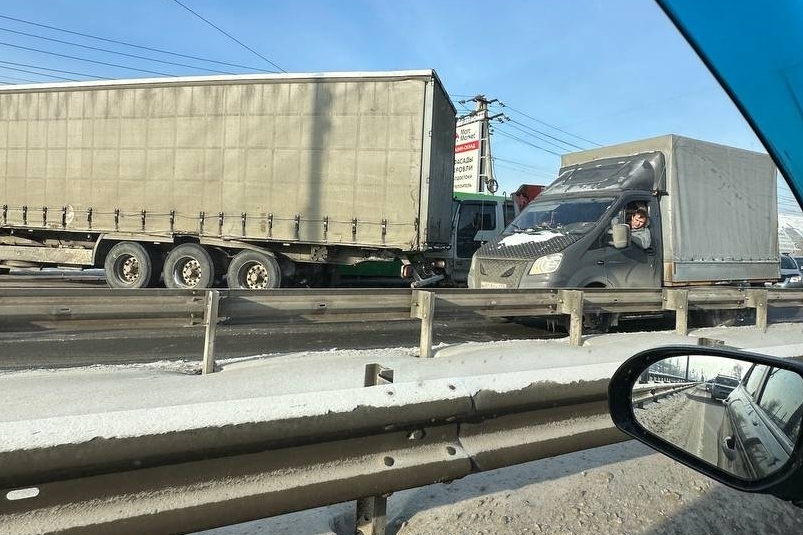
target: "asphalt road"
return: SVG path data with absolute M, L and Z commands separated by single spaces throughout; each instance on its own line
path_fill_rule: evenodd
M 675 445 L 717 466 L 718 449 L 717 438 L 724 411 L 724 404 L 719 400 L 712 400 L 703 385 L 698 385 L 653 403 L 645 404 L 644 409 L 636 411 L 637 418 L 648 429 Z
M 71 331 L 58 323 L 41 323 L 18 326 L 0 325 L 0 370 L 71 367 L 101 364 L 125 364 L 153 362 L 163 360 L 200 360 L 204 345 L 204 331 L 201 327 L 163 328 L 157 325 L 150 329 L 126 329 L 114 324 L 96 324 L 93 330 Z M 338 349 L 371 349 L 393 347 L 415 347 L 419 345 L 420 321 L 348 323 L 286 323 L 255 326 L 219 326 L 216 335 L 215 356 L 219 359 L 265 354 Z M 532 318 L 509 321 L 500 318 L 436 322 L 434 326 L 434 345 L 476 341 L 481 342 L 515 339 L 541 339 L 567 336 L 563 330 L 555 330 L 544 321 Z M 101 271 L 14 270 L 11 275 L 0 275 L 0 288 L 40 288 L 105 286 Z M 646 318 L 641 320 L 624 322 L 612 331 L 619 332 L 673 329 L 671 319 Z M 803 320 L 803 309 L 770 309 L 770 321 Z
M 204 331 L 201 327 L 139 330 L 106 329 L 98 325 L 96 330 L 77 332 L 58 329 L 57 325 L 43 326 L 29 325 L 27 330 L 0 331 L 0 370 L 81 366 L 97 364 L 115 364 L 153 362 L 163 360 L 200 359 L 204 345 Z M 340 349 L 370 349 L 394 347 L 415 347 L 419 345 L 420 322 L 416 320 L 391 322 L 288 324 L 253 326 L 218 326 L 214 351 L 218 359 L 264 354 Z M 483 321 L 465 321 L 457 323 L 436 323 L 434 344 L 517 339 L 541 339 L 567 336 L 564 332 L 551 332 L 545 324 L 512 322 L 491 319 Z

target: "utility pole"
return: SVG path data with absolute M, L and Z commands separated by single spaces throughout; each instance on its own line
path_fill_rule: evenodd
M 490 193 L 495 193 L 498 189 L 498 182 L 495 177 L 491 152 L 490 135 L 490 130 L 489 125 L 490 121 L 504 116 L 504 114 L 489 115 L 489 105 L 499 100 L 497 99 L 488 100 L 484 95 L 478 95 L 469 100 L 475 102 L 475 110 L 469 115 L 476 121 L 480 123 L 480 143 L 478 192 L 482 193 L 487 190 Z

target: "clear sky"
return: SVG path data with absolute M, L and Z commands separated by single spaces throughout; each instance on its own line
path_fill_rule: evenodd
M 473 108 L 473 102 L 462 102 L 478 94 L 500 101 L 491 106 L 492 113 L 504 113 L 510 121 L 493 123 L 492 149 L 500 191 L 513 192 L 521 183 L 548 183 L 554 176 L 563 152 L 671 133 L 756 150 L 764 149 L 708 71 L 652 0 L 497 0 L 492 3 L 467 0 L 291 0 L 142 0 L 121 2 L 102 0 L 3 0 L 0 10 L 0 82 L 60 81 L 59 77 L 73 79 L 120 78 L 270 71 L 300 72 L 435 69 L 461 114 Z M 225 63 L 213 63 L 95 39 L 62 30 Z M 801 213 L 797 204 L 786 190 L 780 192 L 780 211 Z M 143 56 L 184 65 L 148 61 L 130 56 Z M 109 53 L 68 43 L 117 51 Z

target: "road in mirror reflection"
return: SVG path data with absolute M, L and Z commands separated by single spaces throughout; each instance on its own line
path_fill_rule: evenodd
M 635 418 L 645 429 L 697 457 L 731 474 L 746 480 L 760 479 L 779 471 L 788 460 L 799 437 L 803 410 L 803 378 L 795 372 L 723 357 L 704 355 L 693 355 L 670 358 L 657 362 L 644 371 L 631 390 Z

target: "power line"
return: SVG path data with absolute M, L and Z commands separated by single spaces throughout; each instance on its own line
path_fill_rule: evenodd
M 527 135 L 532 136 L 539 140 L 560 150 L 566 151 L 565 147 L 563 147 L 546 139 L 541 138 L 535 134 L 515 125 L 517 124 L 521 124 L 516 122 L 516 124 L 510 124 L 509 126 L 514 129 Z M 509 122 L 514 122 L 513 120 Z
M 4 80 L 11 80 L 19 82 L 38 83 L 37 81 L 27 79 L 8 76 L 2 76 L 3 81 L 0 81 L 0 83 L 7 85 L 13 85 L 13 82 L 8 82 Z
M 79 32 L 66 29 L 25 20 L 2 15 L 0 15 L 0 18 L 39 27 L 92 39 L 155 52 L 190 59 L 234 67 L 245 69 L 253 71 L 265 72 L 263 69 L 226 62 L 163 50 L 161 49 L 139 45 Z
M 231 35 L 197 13 L 182 3 L 178 0 L 172 0 L 177 4 L 214 28 L 234 41 L 239 44 L 282 72 L 286 72 L 286 71 L 261 54 L 246 45 Z
M 545 136 L 558 142 L 576 149 L 580 150 L 584 150 L 585 148 L 568 141 L 559 138 L 531 127 L 513 119 L 509 119 L 508 121 L 519 125 L 538 134 Z M 547 140 L 541 140 L 547 142 Z
M 492 156 L 491 159 L 495 161 L 504 162 L 526 168 L 535 172 L 543 174 L 548 176 L 552 176 L 552 172 L 540 167 L 509 159 L 503 158 L 496 156 Z
M 171 74 L 137 68 L 94 60 L 53 52 L 43 50 L 19 45 L 15 45 L 10 43 L 0 42 L 0 45 L 46 54 L 81 61 L 98 64 L 119 68 L 136 71 L 163 76 L 174 76 Z
M 496 156 L 492 156 L 492 159 L 517 165 L 530 168 L 534 170 L 539 170 L 543 171 L 544 170 L 539 167 L 524 163 L 513 160 L 503 158 Z
M 575 138 L 588 143 L 601 147 L 602 145 L 566 131 L 552 125 L 541 120 L 531 116 L 524 112 L 510 106 L 502 102 L 498 102 L 500 106 L 505 107 L 530 119 L 541 124 Z
M 507 164 L 501 163 L 495 163 L 494 166 L 495 169 L 505 169 L 519 173 L 525 174 L 536 178 L 550 180 L 554 178 L 553 176 L 549 176 L 536 173 L 529 169 L 523 168 L 518 168 Z
M 235 73 L 209 69 L 201 67 L 147 57 L 139 55 L 116 51 L 99 47 L 91 46 L 64 40 L 46 37 L 1 27 L 0 31 L 3 31 L 34 38 L 68 45 L 96 51 L 114 54 L 137 59 L 178 66 L 214 73 L 233 74 Z
M 69 71 L 62 70 L 49 68 L 27 64 L 12 62 L 4 61 L 0 60 L 0 64 L 13 65 L 26 67 L 38 69 L 42 70 L 47 71 L 57 72 L 65 74 L 71 74 L 79 76 L 100 79 L 107 79 L 109 78 L 102 77 L 86 74 Z M 54 78 L 60 78 L 57 76 L 42 74 L 44 76 L 50 76 Z
M 498 127 L 495 128 L 495 133 L 499 134 L 505 137 L 515 140 L 553 155 L 560 157 L 561 154 L 535 144 L 521 138 L 508 133 L 504 131 Z
M 77 81 L 77 80 L 70 78 L 63 77 L 55 75 L 33 71 L 32 70 L 22 69 L 0 65 L 0 69 L 10 70 L 11 71 L 20 72 L 37 75 L 38 76 L 43 76 L 51 78 L 56 79 L 67 81 Z M 29 82 L 34 83 L 40 83 L 36 81 L 20 79 L 20 80 Z M 6 62 L 0 62 L 1 64 Z
M 531 172 L 525 169 L 513 167 L 505 164 L 498 163 L 493 167 L 496 169 L 503 169 L 523 174 L 531 175 Z

